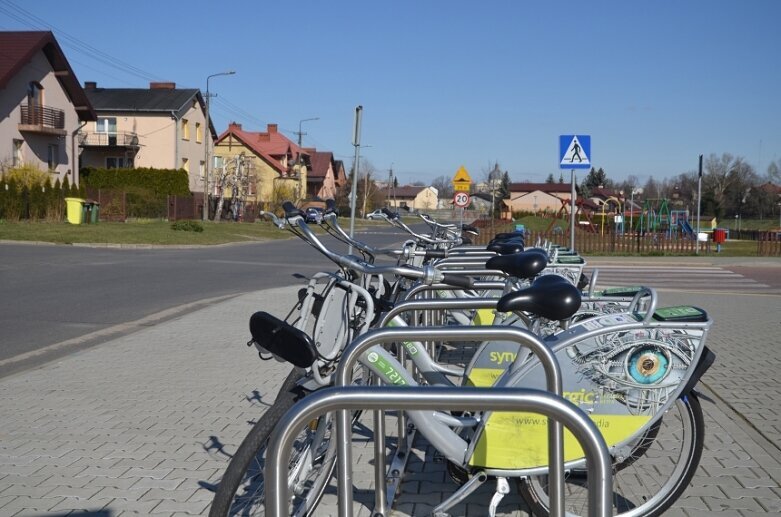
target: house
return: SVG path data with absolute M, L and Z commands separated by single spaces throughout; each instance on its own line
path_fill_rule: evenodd
M 81 162 L 83 167 L 110 168 L 124 167 L 133 168 L 145 167 L 165 169 L 183 169 L 188 173 L 190 190 L 202 192 L 204 185 L 204 163 L 207 139 L 215 136 L 213 125 L 206 123 L 204 99 L 199 90 L 177 88 L 174 82 L 151 82 L 148 88 L 101 88 L 94 82 L 85 82 L 84 90 L 97 114 L 97 121 L 86 125 L 80 132 Z
M 334 199 L 339 188 L 346 184 L 347 181 L 343 163 L 334 159 L 332 152 L 322 152 L 312 148 L 302 150 L 310 156 L 310 168 L 307 175 L 307 182 L 306 195 L 307 199 L 318 200 Z
M 562 207 L 562 201 L 566 201 L 568 207 L 571 197 L 571 186 L 567 184 L 555 183 L 510 183 L 509 188 L 509 199 L 502 200 L 505 206 L 503 211 L 506 218 L 506 213 L 525 212 L 533 213 L 542 212 L 558 212 Z
M 437 208 L 438 202 L 438 192 L 436 188 L 429 186 L 402 186 L 389 189 L 384 189 L 380 191 L 382 197 L 388 199 L 389 206 L 395 208 L 404 208 L 410 210 L 432 210 Z
M 52 184 L 58 179 L 62 182 L 67 176 L 71 183 L 78 184 L 78 155 L 76 151 L 76 136 L 80 126 L 96 120 L 96 114 L 53 34 L 48 31 L 25 31 L 21 32 L 0 32 L 0 126 L 0 168 L 29 164 L 50 172 Z
M 215 163 L 216 167 L 242 153 L 254 173 L 255 186 L 253 190 L 256 196 L 248 201 L 259 202 L 264 209 L 268 203 L 289 200 L 297 201 L 307 196 L 307 173 L 311 163 L 311 157 L 293 142 L 279 132 L 277 124 L 268 124 L 266 132 L 256 132 L 244 130 L 241 124 L 232 122 L 226 131 L 217 138 L 214 145 Z M 329 167 L 333 168 L 337 166 L 332 163 Z

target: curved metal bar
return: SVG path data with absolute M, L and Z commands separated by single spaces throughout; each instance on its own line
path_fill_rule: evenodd
M 649 323 L 652 319 L 657 306 L 658 299 L 656 291 L 654 288 L 644 286 L 634 296 L 627 310 L 628 312 L 632 313 L 636 311 L 643 296 L 649 295 L 651 298 L 648 309 L 643 319 L 643 323 Z
M 433 409 L 456 410 L 529 411 L 540 413 L 567 427 L 577 439 L 585 453 L 589 467 L 588 485 L 589 495 L 588 511 L 591 516 L 608 516 L 611 512 L 612 478 L 610 457 L 604 440 L 597 426 L 573 404 L 552 394 L 537 390 L 510 388 L 441 388 L 435 387 L 375 388 L 347 387 L 322 389 L 302 399 L 283 415 L 270 438 L 267 461 L 264 469 L 266 514 L 275 517 L 282 517 L 288 514 L 289 497 L 287 476 L 290 457 L 296 431 L 308 422 L 329 411 L 380 410 L 400 409 L 427 410 Z M 352 487 L 351 464 L 347 464 L 346 479 L 339 478 L 339 517 L 350 517 L 352 513 Z M 554 478 L 553 487 L 563 488 L 563 478 Z M 350 440 L 351 431 L 348 424 L 345 435 Z
M 447 298 L 444 299 L 408 300 L 397 304 L 388 312 L 383 317 L 378 327 L 385 327 L 391 319 L 400 314 L 407 311 L 418 310 L 465 310 L 472 309 L 495 308 L 499 298 Z
M 423 341 L 442 341 L 451 340 L 480 342 L 485 341 L 513 341 L 529 348 L 539 361 L 545 374 L 547 391 L 555 395 L 561 396 L 563 391 L 561 370 L 553 351 L 536 335 L 524 329 L 505 326 L 481 326 L 474 327 L 383 328 L 371 331 L 356 339 L 345 348 L 334 378 L 335 386 L 345 387 L 349 385 L 353 365 L 357 362 L 361 354 L 373 346 L 383 343 L 408 340 Z M 558 482 L 551 485 L 550 496 L 552 513 L 559 509 L 563 509 L 563 477 L 564 473 L 563 452 L 563 431 L 560 423 L 555 421 L 548 425 L 549 453 L 549 476 Z M 340 434 L 337 446 L 345 462 L 351 455 L 348 444 Z M 338 411 L 337 422 L 344 428 L 349 427 L 350 414 L 346 411 Z M 433 445 L 443 452 L 453 447 L 454 439 L 442 443 Z M 515 361 L 519 363 L 524 360 L 520 353 Z M 517 368 L 521 365 L 513 363 L 511 369 Z

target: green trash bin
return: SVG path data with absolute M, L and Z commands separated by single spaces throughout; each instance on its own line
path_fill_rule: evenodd
M 90 203 L 91 206 L 90 211 L 90 224 L 97 224 L 99 221 L 100 203 L 92 201 Z
M 67 197 L 65 198 L 66 204 L 66 217 L 68 222 L 72 224 L 81 224 L 85 222 L 86 218 L 86 208 L 84 199 Z

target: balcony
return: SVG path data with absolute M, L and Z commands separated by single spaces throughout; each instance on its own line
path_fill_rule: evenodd
M 20 132 L 27 132 L 51 135 L 64 136 L 67 134 L 65 127 L 65 114 L 63 110 L 37 105 L 21 105 L 21 119 L 18 128 Z
M 79 134 L 79 144 L 81 147 L 102 148 L 116 148 L 137 149 L 140 145 L 137 133 L 127 132 L 106 133 L 100 132 L 83 132 Z

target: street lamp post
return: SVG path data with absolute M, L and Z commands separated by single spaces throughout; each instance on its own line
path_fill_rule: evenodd
M 203 213 L 202 220 L 207 222 L 209 209 L 209 196 L 208 192 L 210 171 L 209 150 L 209 142 L 211 138 L 210 127 L 210 120 L 209 109 L 210 103 L 209 82 L 212 77 L 235 74 L 235 71 L 231 70 L 207 76 L 206 84 L 205 103 L 205 128 L 207 136 L 205 134 L 204 164 L 204 184 Z

